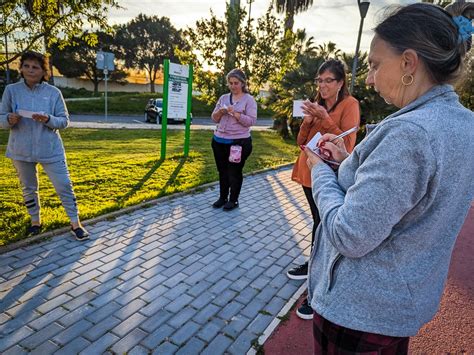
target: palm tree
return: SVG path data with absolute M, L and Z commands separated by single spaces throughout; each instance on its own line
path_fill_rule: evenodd
M 277 12 L 281 14 L 285 13 L 285 32 L 289 30 L 292 31 L 294 23 L 294 17 L 297 13 L 305 11 L 309 9 L 313 4 L 313 0 L 272 0 L 276 8 Z

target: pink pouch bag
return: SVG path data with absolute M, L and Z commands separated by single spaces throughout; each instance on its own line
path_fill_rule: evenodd
M 229 162 L 234 163 L 239 163 L 241 162 L 242 146 L 238 145 L 233 145 L 230 147 Z

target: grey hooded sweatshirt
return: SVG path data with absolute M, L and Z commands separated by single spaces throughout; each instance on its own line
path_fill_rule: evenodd
M 451 85 L 439 85 L 384 120 L 363 140 L 340 166 L 338 176 L 325 164 L 318 164 L 312 170 L 313 193 L 321 219 L 310 261 L 309 298 L 312 307 L 317 313 L 334 323 L 356 330 L 393 336 L 414 336 L 423 324 L 431 320 L 437 311 L 447 276 L 451 255 L 455 241 L 470 207 L 474 194 L 474 113 L 461 105 Z
M 63 144 L 58 130 L 67 127 L 69 123 L 69 115 L 61 93 L 57 88 L 44 82 L 36 85 L 32 90 L 22 81 L 7 86 L 4 92 L 0 109 L 0 128 L 10 128 L 10 133 L 6 152 L 6 156 L 11 159 L 29 162 L 50 163 L 65 160 L 65 154 Z M 41 123 L 26 117 L 22 117 L 19 123 L 13 126 L 8 123 L 7 116 L 10 113 L 18 112 L 18 110 L 24 110 L 36 112 L 42 112 L 49 115 L 49 121 L 46 123 Z

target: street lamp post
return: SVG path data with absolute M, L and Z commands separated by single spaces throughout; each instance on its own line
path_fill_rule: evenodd
M 8 50 L 7 35 L 7 31 L 3 28 L 5 27 L 6 28 L 5 24 L 5 20 L 3 16 L 0 19 L 0 26 L 4 31 L 5 49 L 6 67 L 6 84 L 9 84 L 10 82 L 10 74 L 8 60 Z
M 366 14 L 367 14 L 370 3 L 370 1 L 366 0 L 357 0 L 361 19 L 360 22 L 358 35 L 355 53 L 353 63 L 352 69 L 351 88 L 351 93 L 353 92 L 356 75 L 356 71 L 358 63 L 358 59 L 360 42 L 363 25 Z

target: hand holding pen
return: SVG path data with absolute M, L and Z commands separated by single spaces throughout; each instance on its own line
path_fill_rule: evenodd
M 344 142 L 342 138 L 358 130 L 358 126 L 356 126 L 346 131 L 345 131 L 338 135 L 330 134 L 324 134 L 318 142 L 318 146 L 322 154 L 329 159 L 336 161 L 340 163 L 349 156 L 349 154 L 346 149 Z

